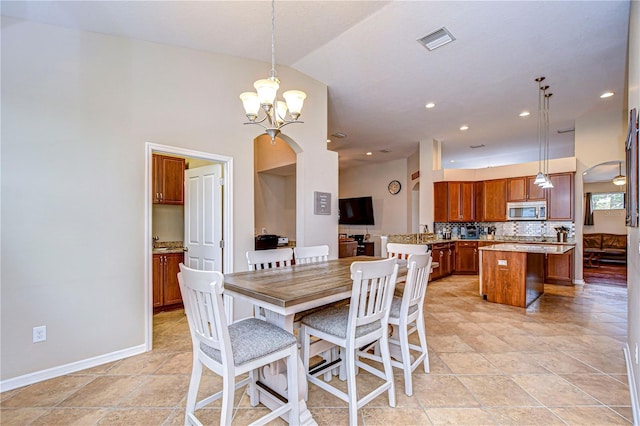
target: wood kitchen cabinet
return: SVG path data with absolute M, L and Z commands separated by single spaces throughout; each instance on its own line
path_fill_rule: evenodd
M 546 196 L 544 189 L 534 183 L 535 179 L 535 176 L 526 176 L 507 179 L 507 202 L 528 201 L 544 201 Z
M 447 187 L 448 193 L 448 218 L 449 222 L 467 222 L 475 220 L 474 197 L 474 182 L 449 182 Z
M 568 285 L 573 285 L 574 271 L 574 250 L 571 250 L 563 254 L 547 254 L 546 258 L 545 273 L 545 283 Z
M 475 220 L 474 182 L 436 182 L 434 185 L 434 222 L 467 222 Z
M 476 204 L 475 208 L 476 214 L 475 220 L 480 221 L 493 222 L 506 221 L 507 179 L 495 179 L 480 182 L 476 182 Z
M 175 308 L 182 306 L 182 300 L 177 275 L 179 271 L 179 264 L 184 261 L 184 253 L 168 253 L 166 254 L 153 254 L 153 302 L 154 312 L 160 311 L 168 307 Z
M 165 204 L 182 205 L 184 202 L 184 181 L 185 159 L 154 154 L 153 159 L 153 204 Z
M 452 274 L 455 262 L 455 243 L 437 243 L 432 245 L 432 260 L 439 263 L 438 267 L 432 267 L 431 280 L 435 280 Z
M 455 274 L 478 274 L 479 270 L 478 241 L 455 241 Z
M 563 173 L 548 175 L 554 187 L 546 190 L 547 208 L 547 220 L 559 220 L 574 221 L 574 172 Z
M 434 182 L 434 222 L 448 222 L 448 192 L 447 188 L 448 184 L 447 182 Z

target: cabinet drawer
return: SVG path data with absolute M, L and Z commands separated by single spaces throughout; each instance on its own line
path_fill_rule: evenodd
M 470 247 L 477 248 L 478 246 L 478 242 L 476 241 L 457 241 L 456 244 L 459 247 Z

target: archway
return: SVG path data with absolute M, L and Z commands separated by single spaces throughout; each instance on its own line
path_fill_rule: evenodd
M 585 284 L 601 284 L 626 285 L 626 255 L 610 254 L 601 254 L 599 249 L 614 245 L 626 246 L 626 234 L 624 200 L 625 185 L 615 185 L 612 180 L 625 169 L 623 160 L 614 160 L 598 164 L 586 170 L 582 175 L 584 196 L 583 201 L 585 215 L 590 217 L 576 217 L 576 223 L 582 224 L 584 262 L 583 263 L 583 277 Z

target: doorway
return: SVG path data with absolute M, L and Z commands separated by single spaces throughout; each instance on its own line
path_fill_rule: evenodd
M 624 170 L 624 162 L 619 160 L 602 162 L 586 170 L 583 174 L 583 187 L 585 211 L 585 218 L 576 218 L 582 221 L 584 262 L 583 263 L 583 277 L 585 284 L 594 284 L 626 286 L 627 276 L 626 235 L 624 194 L 626 186 L 613 184 L 615 178 Z
M 145 350 L 151 350 L 153 342 L 153 279 L 152 255 L 153 243 L 153 190 L 152 185 L 153 154 L 161 154 L 178 157 L 189 158 L 194 164 L 208 164 L 213 163 L 220 164 L 224 181 L 221 204 L 223 213 L 222 226 L 222 238 L 224 242 L 224 252 L 221 272 L 229 272 L 233 270 L 233 249 L 234 245 L 233 238 L 233 202 L 232 198 L 233 192 L 233 158 L 210 153 L 151 143 L 146 143 L 145 168 L 145 241 L 144 245 L 145 253 L 145 263 L 144 267 L 145 277 L 144 301 L 145 305 Z

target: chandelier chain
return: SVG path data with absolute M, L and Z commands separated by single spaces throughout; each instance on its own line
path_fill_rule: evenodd
M 275 0 L 272 0 L 272 8 L 271 31 L 271 61 L 272 65 L 271 70 L 271 79 L 277 79 L 277 76 L 275 68 Z

